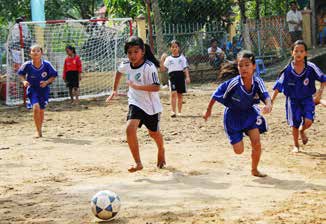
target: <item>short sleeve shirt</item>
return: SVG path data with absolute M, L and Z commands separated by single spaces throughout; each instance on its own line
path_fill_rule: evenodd
M 161 85 L 158 77 L 158 73 L 157 69 L 153 63 L 148 60 L 146 60 L 143 64 L 137 67 L 133 67 L 129 61 L 123 62 L 120 65 L 118 69 L 119 72 L 127 75 L 127 79 L 138 85 L 150 85 L 154 84 L 157 85 Z M 149 115 L 153 115 L 162 112 L 163 108 L 160 102 L 159 93 L 157 92 L 151 92 L 139 90 L 136 90 L 130 87 L 128 93 L 128 105 L 134 105 L 140 108 Z
M 297 23 L 298 24 L 301 20 L 302 22 L 302 13 L 298 10 L 295 11 L 291 10 L 287 13 L 286 20 L 288 22 L 289 32 L 299 31 L 303 31 L 302 30 L 301 26 L 297 26 L 298 25 L 294 24 L 289 23 L 289 21 L 293 21 Z M 296 28 L 296 26 L 297 27 L 297 31 Z
M 165 59 L 164 63 L 164 67 L 167 68 L 168 72 L 169 73 L 179 71 L 183 71 L 188 67 L 189 67 L 187 60 L 183 55 L 181 55 L 176 57 L 174 56 L 169 56 Z

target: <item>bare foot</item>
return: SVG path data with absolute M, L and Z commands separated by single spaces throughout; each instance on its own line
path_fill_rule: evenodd
M 302 141 L 302 142 L 305 146 L 308 142 L 308 138 L 304 132 L 305 131 L 300 130 L 300 134 Z
M 34 138 L 39 139 L 37 138 L 42 138 L 42 133 L 36 133 L 34 137 Z
M 252 170 L 251 172 L 253 176 L 260 177 L 266 177 L 267 175 L 258 171 L 259 170 Z
M 157 167 L 161 169 L 166 165 L 165 157 L 165 153 L 164 149 L 159 152 L 158 153 L 157 163 Z
M 157 163 L 157 167 L 161 169 L 165 167 L 166 163 L 165 160 L 161 160 L 163 161 L 158 161 Z
M 293 153 L 298 153 L 300 150 L 299 146 L 294 146 L 292 150 Z
M 141 163 L 137 163 L 136 166 L 132 166 L 127 170 L 131 173 L 142 170 L 143 169 L 143 165 Z

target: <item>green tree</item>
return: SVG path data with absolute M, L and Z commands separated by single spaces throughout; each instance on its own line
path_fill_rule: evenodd
M 228 15 L 230 15 L 232 5 L 234 4 L 234 0 L 208 0 L 204 1 L 192 0 L 159 0 L 159 4 L 161 12 L 162 18 L 164 18 L 164 22 L 171 23 L 204 23 L 214 21 L 223 21 L 228 22 Z
M 107 7 L 108 13 L 108 17 L 115 18 L 120 18 L 129 17 L 134 18 L 141 14 L 145 14 L 145 4 L 143 0 L 104 0 L 103 2 Z

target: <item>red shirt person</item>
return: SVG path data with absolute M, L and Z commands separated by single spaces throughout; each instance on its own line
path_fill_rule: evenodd
M 82 63 L 79 56 L 76 53 L 76 52 L 75 48 L 71 46 L 67 46 L 66 49 L 67 56 L 64 63 L 63 74 L 63 78 L 66 83 L 66 84 L 69 89 L 69 94 L 71 99 L 71 103 L 79 103 L 79 83 L 81 80 L 82 67 Z M 74 101 L 74 96 L 76 97 L 76 101 Z

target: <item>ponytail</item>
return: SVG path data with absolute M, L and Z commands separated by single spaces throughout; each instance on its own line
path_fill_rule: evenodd
M 226 62 L 222 64 L 219 72 L 217 77 L 219 81 L 224 81 L 232 78 L 238 75 L 239 73 L 236 62 L 230 61 L 232 62 Z
M 151 50 L 151 48 L 148 44 L 144 44 L 145 50 L 145 52 L 144 59 L 147 60 L 151 61 L 156 67 L 160 67 L 160 63 L 155 57 Z
M 158 67 L 160 66 L 160 62 L 157 60 L 152 52 L 150 47 L 148 44 L 144 44 L 143 40 L 139 37 L 135 36 L 131 36 L 126 42 L 124 47 L 124 51 L 126 55 L 127 54 L 129 47 L 135 46 L 139 46 L 144 52 L 144 60 L 148 60 L 152 62 L 156 67 Z

